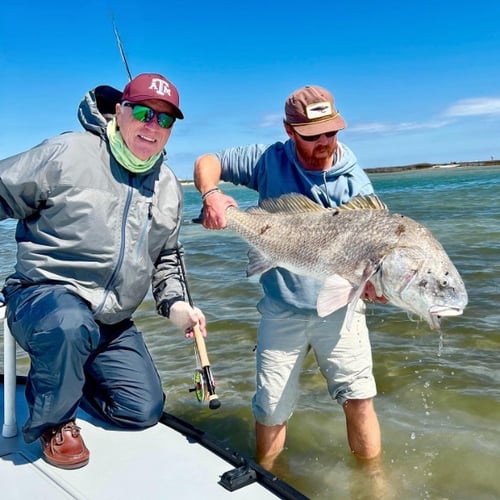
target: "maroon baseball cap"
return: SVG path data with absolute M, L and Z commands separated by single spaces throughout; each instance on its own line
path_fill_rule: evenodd
M 145 73 L 139 75 L 130 81 L 126 86 L 123 92 L 122 98 L 122 102 L 126 101 L 135 103 L 153 99 L 158 99 L 170 103 L 174 108 L 174 115 L 178 118 L 183 120 L 184 116 L 179 107 L 179 95 L 177 89 L 170 81 L 160 74 L 149 73 Z
M 286 101 L 285 106 L 285 121 L 295 129 L 300 134 L 305 136 L 314 135 L 340 130 L 346 128 L 346 123 L 338 111 L 336 110 L 333 95 L 327 90 L 318 86 L 305 86 L 292 93 Z

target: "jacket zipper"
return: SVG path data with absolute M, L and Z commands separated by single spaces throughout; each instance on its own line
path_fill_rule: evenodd
M 118 256 L 117 263 L 113 272 L 105 287 L 104 292 L 104 297 L 99 307 L 96 308 L 96 314 L 100 313 L 103 309 L 109 296 L 111 289 L 111 287 L 117 276 L 122 266 L 124 259 L 125 251 L 126 229 L 126 223 L 132 200 L 133 188 L 129 185 L 127 189 L 127 196 L 125 206 L 123 213 L 121 227 L 121 237 L 120 248 Z

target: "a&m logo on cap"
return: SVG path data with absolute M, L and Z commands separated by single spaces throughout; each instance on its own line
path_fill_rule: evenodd
M 159 95 L 166 95 L 171 96 L 171 90 L 168 83 L 165 81 L 161 79 L 157 78 L 153 78 L 149 87 L 150 90 L 154 90 Z
M 322 102 L 318 102 L 307 105 L 306 110 L 307 119 L 311 120 L 327 116 L 332 115 L 332 110 L 331 103 L 327 101 Z

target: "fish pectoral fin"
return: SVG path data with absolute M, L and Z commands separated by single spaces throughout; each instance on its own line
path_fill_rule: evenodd
M 276 264 L 270 259 L 254 248 L 251 248 L 248 252 L 249 263 L 247 269 L 247 277 L 253 276 L 259 274 L 261 274 L 276 266 Z
M 351 327 L 354 314 L 358 301 L 360 300 L 363 293 L 366 285 L 369 279 L 373 274 L 369 268 L 364 272 L 363 280 L 360 285 L 357 289 L 353 290 L 352 296 L 348 307 L 345 319 L 345 325 L 347 330 L 349 331 Z
M 347 330 L 350 330 L 356 306 L 362 295 L 367 282 L 376 270 L 376 266 L 370 265 L 364 271 L 360 285 L 356 288 L 347 280 L 338 275 L 331 275 L 325 281 L 319 293 L 317 301 L 317 311 L 319 316 L 322 317 L 329 315 L 347 304 L 349 304 L 346 314 L 345 323 Z
M 345 326 L 349 332 L 351 326 L 356 306 L 362 295 L 367 284 L 369 280 L 376 271 L 379 265 L 371 264 L 366 267 L 363 273 L 360 285 L 358 287 L 352 295 L 346 315 L 345 322 Z
M 351 301 L 354 290 L 350 282 L 338 275 L 332 275 L 327 277 L 318 295 L 317 302 L 317 312 L 320 317 L 324 317 L 343 307 Z

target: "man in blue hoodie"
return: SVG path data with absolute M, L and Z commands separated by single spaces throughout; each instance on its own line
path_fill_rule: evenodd
M 349 446 L 354 455 L 361 460 L 377 459 L 381 451 L 380 430 L 372 399 L 377 394 L 372 369 L 372 357 L 365 317 L 365 304 L 360 300 L 350 332 L 344 329 L 345 307 L 323 319 L 316 314 L 316 300 L 321 283 L 311 278 L 297 275 L 282 268 L 274 268 L 263 274 L 260 280 L 265 295 L 257 306 L 261 316 L 257 345 L 257 384 L 252 406 L 256 422 L 256 456 L 264 467 L 271 468 L 275 459 L 284 448 L 287 422 L 296 404 L 300 372 L 307 352 L 312 348 L 331 395 L 344 408 Z M 202 195 L 203 207 L 203 226 L 209 229 L 222 229 L 226 226 L 225 211 L 228 206 L 237 206 L 236 201 L 222 192 L 218 185 L 220 180 L 246 186 L 259 192 L 259 201 L 289 193 L 302 193 L 325 207 L 335 207 L 358 195 L 373 194 L 372 184 L 351 150 L 337 139 L 338 132 L 346 127 L 346 123 L 335 107 L 334 98 L 328 90 L 318 86 L 306 86 L 292 93 L 285 103 L 284 126 L 289 140 L 268 145 L 252 145 L 228 149 L 216 154 L 206 154 L 196 160 L 194 174 L 195 185 Z M 372 288 L 365 290 L 364 299 L 377 300 Z

